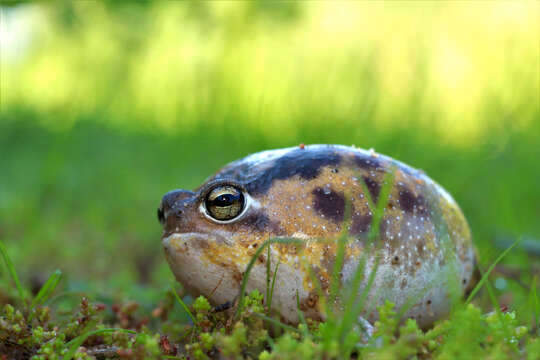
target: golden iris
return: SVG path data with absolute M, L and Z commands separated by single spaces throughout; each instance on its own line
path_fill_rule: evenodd
M 223 221 L 230 220 L 238 216 L 242 211 L 244 207 L 244 196 L 240 190 L 230 185 L 216 187 L 211 191 L 210 191 L 205 200 L 205 205 L 208 212 L 211 217 L 217 220 Z

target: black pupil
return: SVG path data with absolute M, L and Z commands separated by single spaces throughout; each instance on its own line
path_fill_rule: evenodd
M 213 190 L 206 199 L 206 208 L 213 219 L 221 220 L 231 220 L 239 215 L 244 207 L 244 197 L 242 192 L 231 186 L 223 186 Z
M 240 196 L 239 195 L 231 194 L 222 194 L 217 197 L 212 201 L 212 205 L 220 207 L 224 207 L 229 206 L 240 200 Z

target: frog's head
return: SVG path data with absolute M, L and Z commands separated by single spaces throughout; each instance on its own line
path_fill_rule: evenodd
M 231 274 L 235 271 L 231 254 L 241 254 L 234 249 L 238 244 L 233 241 L 232 234 L 238 232 L 239 228 L 249 228 L 249 224 L 257 214 L 258 202 L 254 200 L 241 184 L 230 180 L 220 179 L 215 179 L 206 183 L 195 191 L 179 190 L 171 191 L 165 194 L 157 211 L 158 219 L 163 227 L 162 241 L 167 259 L 175 276 L 194 294 L 209 294 L 220 282 L 232 280 L 223 278 L 224 274 Z M 226 290 L 223 300 L 234 297 Z M 228 289 L 232 290 L 235 286 L 225 284 Z
M 281 236 L 306 238 L 323 236 L 322 231 L 337 231 L 336 216 L 344 212 L 339 201 L 334 205 L 332 194 L 321 200 L 325 193 L 313 192 L 330 181 L 325 177 L 338 165 L 340 159 L 334 147 L 314 147 L 282 149 L 258 153 L 228 164 L 194 191 L 174 190 L 165 194 L 157 211 L 158 218 L 163 227 L 162 241 L 166 257 L 175 276 L 193 295 L 204 294 L 216 303 L 229 301 L 236 296 L 245 268 L 257 249 L 266 239 Z M 264 276 L 252 276 L 253 281 L 264 280 Z M 286 267 L 283 263 L 280 267 L 280 273 L 286 274 Z M 285 246 L 282 256 L 287 256 Z M 328 216 L 320 216 L 321 211 Z M 297 317 L 294 308 L 292 314 Z

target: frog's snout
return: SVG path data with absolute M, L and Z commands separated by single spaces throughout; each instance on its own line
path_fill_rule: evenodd
M 183 201 L 184 200 L 193 198 L 195 194 L 194 192 L 185 190 L 174 190 L 169 192 L 164 195 L 159 206 L 157 210 L 157 216 L 160 223 L 165 227 L 167 223 L 168 218 L 172 215 L 176 217 L 181 217 L 184 210 Z

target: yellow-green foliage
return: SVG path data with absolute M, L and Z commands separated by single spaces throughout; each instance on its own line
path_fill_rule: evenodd
M 307 108 L 311 114 L 329 114 L 344 123 L 356 123 L 364 116 L 370 116 L 379 129 L 430 122 L 443 140 L 462 144 L 485 139 L 487 127 L 509 125 L 526 128 L 534 120 L 528 115 L 512 119 L 477 116 L 494 101 L 507 113 L 520 109 L 523 115 L 537 110 L 533 99 L 519 94 L 538 94 L 538 56 L 537 47 L 539 15 L 537 2 L 432 2 L 425 4 L 401 2 L 397 4 L 373 2 L 264 2 L 160 2 L 141 5 L 71 2 L 60 6 L 43 4 L 16 11 L 5 10 L 6 25 L 12 31 L 3 48 L 2 104 L 10 108 L 23 104 L 51 116 L 60 108 L 69 113 L 105 113 L 109 120 L 131 128 L 134 121 L 155 124 L 161 128 L 188 131 L 197 127 L 202 118 L 212 113 L 236 112 L 234 124 L 246 131 L 261 130 L 266 138 L 274 139 L 276 132 L 289 141 L 295 141 L 302 128 L 302 124 L 291 120 L 303 117 Z M 75 117 L 50 117 L 41 119 L 54 128 L 74 125 Z M 407 115 L 411 101 L 427 116 L 423 120 Z M 320 125 L 327 118 L 314 116 L 310 121 Z M 223 119 L 215 124 L 221 128 L 227 120 Z

